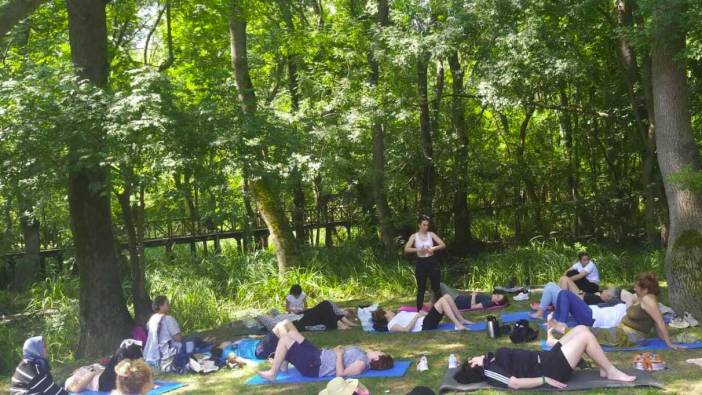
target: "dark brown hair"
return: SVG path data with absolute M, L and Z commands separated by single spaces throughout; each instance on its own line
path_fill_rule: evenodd
M 636 284 L 640 287 L 647 290 L 649 294 L 659 295 L 660 289 L 658 282 L 657 274 L 652 272 L 644 273 L 638 275 L 636 279 Z
M 499 293 L 497 294 L 500 295 L 503 297 L 501 301 L 495 303 L 496 306 L 501 306 L 509 304 L 509 301 L 507 295 Z
M 375 370 L 386 370 L 391 369 L 394 365 L 394 361 L 391 356 L 387 354 L 382 354 L 384 355 L 380 355 L 378 359 L 370 362 L 370 369 Z
M 378 308 L 378 309 L 372 312 L 373 327 L 376 331 L 383 332 L 388 331 L 388 326 L 387 328 L 388 322 L 385 316 L 386 312 L 382 308 Z
M 578 253 L 578 258 L 579 260 L 586 256 L 589 257 L 589 255 L 586 251 L 582 251 Z
M 164 304 L 168 301 L 167 297 L 164 295 L 159 295 L 154 298 L 152 305 L 152 309 L 154 313 L 157 313 Z
M 419 225 L 423 222 L 426 221 L 431 223 L 431 221 L 430 216 L 422 214 L 424 215 L 420 215 L 418 218 L 417 224 Z

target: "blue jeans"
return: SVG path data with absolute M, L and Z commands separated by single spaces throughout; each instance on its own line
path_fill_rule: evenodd
M 592 316 L 592 311 L 586 303 L 575 294 L 573 292 L 566 290 L 561 290 L 558 295 L 556 302 L 554 314 L 554 319 L 559 322 L 566 323 L 570 315 L 574 318 L 578 325 L 585 325 L 590 327 L 594 324 L 594 320 Z
M 553 305 L 555 306 L 558 295 L 560 293 L 561 289 L 557 284 L 553 282 L 548 282 L 544 287 L 543 293 L 540 302 L 540 306 L 541 310 L 546 311 L 549 305 Z

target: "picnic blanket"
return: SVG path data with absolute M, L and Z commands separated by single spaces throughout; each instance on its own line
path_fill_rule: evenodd
M 302 376 L 293 366 L 286 372 L 279 372 L 274 383 L 266 380 L 258 375 L 254 376 L 245 383 L 248 385 L 282 384 L 301 383 L 327 381 L 333 378 L 329 376 L 321 377 L 308 377 Z M 351 377 L 355 378 L 399 377 L 403 377 L 411 364 L 411 361 L 407 360 L 400 360 L 394 362 L 393 368 L 385 370 L 368 370 L 361 375 Z
M 638 378 L 633 382 L 625 382 L 609 380 L 601 378 L 598 369 L 589 369 L 585 370 L 576 370 L 573 375 L 572 379 L 568 381 L 566 389 L 557 389 L 548 385 L 524 391 L 572 391 L 605 388 L 618 388 L 647 387 L 664 388 L 662 384 L 655 380 L 652 376 L 645 372 L 633 369 L 627 369 L 623 371 L 630 375 L 634 375 Z M 453 377 L 458 368 L 447 370 L 439 390 L 439 394 L 443 394 L 453 392 L 471 392 L 485 389 L 509 391 L 514 390 L 493 386 L 484 381 L 479 383 L 465 384 L 458 383 Z
M 149 391 L 147 395 L 158 395 L 162 394 L 181 388 L 185 386 L 185 384 L 177 382 L 171 382 L 155 380 L 154 383 L 154 388 Z M 91 391 L 85 391 L 78 393 L 72 393 L 75 395 L 109 395 L 111 392 Z

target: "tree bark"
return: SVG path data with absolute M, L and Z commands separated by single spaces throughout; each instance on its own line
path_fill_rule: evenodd
M 433 154 L 433 146 L 428 93 L 428 81 L 427 72 L 429 61 L 429 54 L 421 54 L 417 61 L 417 80 L 418 104 L 420 115 L 419 121 L 420 131 L 420 148 L 421 152 L 420 165 L 420 204 L 419 208 L 421 213 L 431 215 L 433 198 L 435 186 L 435 168 Z
M 48 1 L 49 0 L 8 0 L 0 9 L 0 40 L 18 23 L 32 14 L 39 6 Z
M 666 226 L 660 223 L 660 218 L 656 214 L 656 207 L 661 204 L 656 203 L 659 179 L 655 165 L 655 124 L 652 119 L 653 111 L 652 97 L 650 95 L 650 74 L 645 72 L 643 78 L 637 62 L 637 57 L 625 34 L 620 34 L 617 43 L 617 57 L 623 71 L 624 81 L 627 87 L 628 95 L 635 121 L 636 128 L 639 137 L 641 158 L 640 167 L 640 180 L 644 196 L 644 216 L 647 241 L 652 245 L 659 245 L 661 238 L 660 231 L 656 228 Z M 620 28 L 631 28 L 634 24 L 633 10 L 636 6 L 636 0 L 617 0 L 617 21 Z M 651 61 L 646 53 L 643 61 L 645 65 Z M 664 205 L 666 200 L 661 199 Z M 666 211 L 668 207 L 663 207 Z
M 25 206 L 22 210 L 20 217 L 20 224 L 22 231 L 25 246 L 24 250 L 24 254 L 17 262 L 15 268 L 14 285 L 14 289 L 21 291 L 26 289 L 28 285 L 35 281 L 40 271 L 41 266 L 40 243 L 40 221 L 35 217 L 33 208 Z
M 567 179 L 568 183 L 568 190 L 573 206 L 573 214 L 572 233 L 576 238 L 580 236 L 581 232 L 582 222 L 580 210 L 580 201 L 578 175 L 578 160 L 574 145 L 574 132 L 573 123 L 569 112 L 563 110 L 559 115 L 559 122 L 562 133 L 565 138 L 566 155 L 568 163 Z M 565 87 L 561 87 L 559 91 L 559 99 L 561 107 L 566 108 L 569 106 L 569 102 L 567 93 Z
M 80 142 L 73 142 L 69 148 L 68 203 L 80 277 L 80 338 L 76 354 L 81 357 L 107 355 L 129 334 L 133 321 L 128 313 L 122 289 L 112 225 L 107 169 L 98 163 L 78 163 L 78 147 L 101 147 L 103 138 L 103 130 L 85 130 Z M 78 76 L 102 88 L 106 87 L 108 78 L 106 17 L 105 2 L 90 0 L 67 0 L 71 57 Z
M 396 232 L 395 228 L 392 223 L 392 213 L 388 203 L 385 185 L 385 126 L 381 119 L 374 119 L 372 127 L 372 159 L 371 182 L 377 217 L 379 222 L 380 238 L 384 248 L 384 257 L 388 259 L 394 256 L 395 249 L 394 240 Z M 370 84 L 374 89 L 378 88 L 380 77 L 379 65 L 372 52 L 368 52 L 368 61 L 370 69 Z M 377 0 L 378 10 L 376 18 L 377 25 L 382 28 L 388 25 L 389 6 L 387 0 Z
M 277 183 L 274 176 L 260 169 L 261 174 L 253 181 L 251 186 L 260 211 L 272 238 L 275 247 L 279 271 L 282 275 L 288 266 L 301 264 L 301 259 L 299 250 L 287 219 L 283 210 L 281 202 L 275 187 Z M 246 18 L 238 0 L 230 0 L 230 7 L 229 23 L 231 43 L 232 63 L 237 88 L 242 110 L 248 118 L 255 119 L 257 115 L 257 102 L 254 88 L 250 78 L 247 51 L 246 36 Z
M 452 249 L 460 254 L 465 254 L 469 249 L 472 241 L 471 230 L 471 219 L 469 214 L 467 198 L 469 185 L 468 180 L 468 157 L 469 139 L 465 116 L 464 95 L 464 71 L 460 63 L 457 52 L 452 52 L 448 58 L 449 65 L 452 77 L 451 120 L 452 129 L 457 138 L 458 144 L 455 154 L 456 178 L 457 183 L 453 199 L 454 227 L 454 239 Z
M 686 33 L 684 26 L 686 7 L 685 0 L 659 0 L 654 3 L 652 19 L 652 78 L 658 161 L 662 174 L 669 208 L 670 230 L 665 262 L 666 276 L 668 282 L 669 298 L 673 308 L 680 312 L 687 311 L 696 316 L 702 316 L 702 193 L 671 182 L 670 176 L 685 170 L 695 171 L 698 175 L 702 167 L 701 161 L 692 130 L 685 62 L 683 55 Z

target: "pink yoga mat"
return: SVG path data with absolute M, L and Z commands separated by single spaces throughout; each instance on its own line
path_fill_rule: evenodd
M 489 311 L 498 310 L 505 307 L 507 305 L 502 305 L 500 306 L 493 306 L 489 308 L 485 309 L 464 309 L 458 310 L 462 312 L 481 311 Z M 400 306 L 398 310 L 398 311 L 411 312 L 417 312 L 417 308 L 414 306 Z M 430 309 L 431 304 L 424 304 L 422 310 L 428 312 Z

